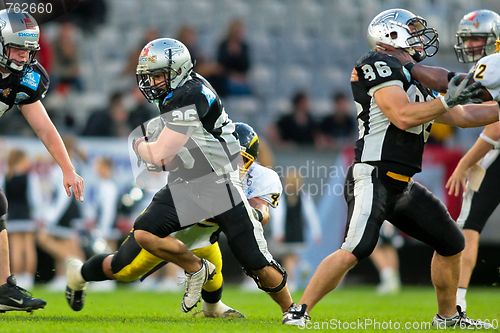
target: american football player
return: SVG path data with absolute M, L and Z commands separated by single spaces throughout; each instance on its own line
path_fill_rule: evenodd
M 143 162 L 169 171 L 167 185 L 157 192 L 149 206 L 135 221 L 133 235 L 140 247 L 163 260 L 175 263 L 186 271 L 186 289 L 181 305 L 182 310 L 187 312 L 194 308 L 201 298 L 202 287 L 216 274 L 216 267 L 211 263 L 192 254 L 184 244 L 170 234 L 209 218 L 218 225 L 227 237 L 230 248 L 247 273 L 253 277 L 260 288 L 268 293 L 284 311 L 293 303 L 286 285 L 286 273 L 268 251 L 261 224 L 255 217 L 242 189 L 239 174 L 240 147 L 234 125 L 225 111 L 221 100 L 211 85 L 202 77 L 193 71 L 193 62 L 187 47 L 175 39 L 161 38 L 149 42 L 140 53 L 137 69 L 137 82 L 145 98 L 159 107 L 161 122 L 165 125 L 154 139 L 143 136 L 137 137 L 131 142 L 139 166 Z M 83 267 L 82 273 L 90 280 L 107 279 L 105 275 L 91 275 L 98 271 L 106 257 L 91 257 L 92 263 Z
M 356 143 L 354 164 L 349 169 L 345 185 L 345 196 L 348 207 L 348 215 L 346 236 L 341 248 L 323 260 L 312 277 L 298 305 L 289 310 L 284 317 L 283 324 L 305 326 L 309 317 L 308 313 L 322 297 L 336 287 L 346 273 L 362 259 L 370 255 L 377 242 L 381 225 L 385 219 L 407 234 L 431 246 L 435 251 L 431 266 L 433 283 L 437 294 L 438 310 L 432 322 L 437 327 L 453 326 L 488 327 L 487 323 L 467 318 L 461 310 L 456 308 L 455 296 L 457 287 L 461 253 L 464 247 L 463 235 L 440 200 L 419 183 L 413 181 L 412 176 L 421 171 L 423 149 L 433 122 L 437 121 L 457 126 L 479 126 L 494 122 L 497 118 L 496 111 L 467 112 L 457 105 L 482 101 L 477 97 L 481 91 L 479 84 L 467 85 L 470 76 L 465 80 L 457 76 L 451 79 L 445 96 L 437 96 L 415 79 L 397 58 L 376 52 L 376 42 L 383 42 L 399 49 L 417 62 L 434 55 L 438 50 L 439 45 L 437 33 L 424 19 L 404 9 L 391 9 L 378 14 L 370 23 L 368 29 L 368 40 L 373 50 L 362 56 L 357 62 L 351 76 L 351 85 L 357 109 L 360 132 Z
M 252 208 L 253 213 L 262 224 L 267 224 L 269 220 L 269 207 L 277 207 L 282 190 L 282 186 L 279 177 L 276 172 L 255 162 L 258 156 L 259 142 L 259 137 L 249 125 L 242 123 L 234 123 L 241 147 L 241 179 L 243 186 L 243 190 Z M 217 273 L 203 288 L 202 294 L 203 304 L 202 313 L 207 317 L 221 317 L 225 318 L 244 317 L 240 312 L 226 305 L 221 301 L 223 281 L 222 272 L 222 258 L 217 239 L 220 229 L 218 225 L 209 221 L 204 221 L 171 235 L 183 242 L 198 256 L 215 264 Z M 129 282 L 145 278 L 158 268 L 165 264 L 163 260 L 151 254 L 139 246 L 135 240 L 132 231 L 116 252 L 105 256 L 101 266 L 95 268 L 100 270 L 99 274 L 103 275 L 108 279 Z M 84 291 L 88 281 L 96 281 L 90 279 L 87 274 L 82 274 L 86 269 L 78 259 L 72 259 L 68 264 L 67 271 L 68 291 L 68 303 L 73 310 L 80 311 L 84 305 Z
M 63 184 L 69 197 L 72 189 L 76 200 L 83 200 L 83 180 L 75 171 L 59 134 L 49 117 L 41 101 L 47 91 L 49 83 L 49 78 L 45 70 L 35 59 L 35 55 L 40 48 L 39 43 L 40 32 L 36 21 L 31 15 L 24 13 L 17 13 L 0 10 L 0 75 L 0 116 L 15 106 L 17 106 L 36 134 L 44 144 L 59 166 L 63 175 Z M 42 308 L 47 304 L 44 300 L 32 297 L 27 291 L 17 285 L 15 277 L 10 274 L 8 238 L 6 227 L 7 199 L 4 193 L 0 190 L 0 279 L 3 283 L 0 287 L 0 312 L 11 311 L 31 311 Z
M 462 311 L 466 311 L 466 295 L 471 276 L 476 263 L 480 234 L 490 216 L 498 205 L 498 176 L 500 165 L 500 161 L 497 147 L 500 136 L 499 123 L 495 122 L 486 126 L 478 139 L 471 149 L 464 155 L 446 184 L 450 194 L 458 195 L 463 187 L 464 192 L 461 212 L 457 222 L 463 230 L 465 241 L 465 248 L 462 255 L 462 261 L 460 277 L 457 293 L 457 302 Z M 476 10 L 467 14 L 461 19 L 456 34 L 457 42 L 454 47 L 458 61 L 462 63 L 473 63 L 480 60 L 472 69 L 474 81 L 480 82 L 487 91 L 490 98 L 497 99 L 498 91 L 498 53 L 500 49 L 500 15 L 490 10 Z M 411 73 L 427 87 L 440 91 L 445 91 L 448 80 L 456 74 L 443 68 L 428 66 L 417 63 L 405 53 L 385 44 L 380 46 L 386 52 L 398 58 Z M 499 110 L 497 103 L 488 102 L 480 106 L 484 111 Z M 466 105 L 465 110 L 477 107 Z

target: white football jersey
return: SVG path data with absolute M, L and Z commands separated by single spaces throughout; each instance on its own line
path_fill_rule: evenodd
M 482 84 L 489 92 L 493 98 L 495 100 L 500 102 L 500 53 L 497 53 L 484 57 L 478 61 L 475 67 L 474 72 L 474 79 Z
M 282 191 L 282 185 L 278 174 L 273 170 L 254 162 L 242 180 L 243 191 L 247 199 L 255 198 L 259 198 L 267 202 L 273 207 L 277 207 Z M 177 232 L 172 235 L 183 242 L 190 250 L 202 248 L 210 245 L 210 237 L 219 227 L 215 223 L 207 222 L 202 222 L 185 229 Z
M 263 166 L 257 163 L 253 163 L 242 181 L 243 190 L 247 199 L 255 198 L 257 197 L 267 202 L 274 208 L 278 205 L 282 190 L 282 185 L 278 174 L 273 170 Z

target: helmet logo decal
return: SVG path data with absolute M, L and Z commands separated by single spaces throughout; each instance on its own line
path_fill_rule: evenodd
M 27 15 L 23 20 L 23 22 L 27 29 L 36 29 L 36 25 Z
M 152 46 L 152 44 L 148 44 L 148 45 L 144 47 L 141 53 L 141 57 L 147 57 L 149 54 L 150 49 Z
M 169 50 L 171 50 L 171 54 L 173 58 L 174 55 L 181 54 L 182 54 L 183 50 L 184 49 L 180 46 L 176 46 L 167 48 L 164 50 L 165 54 L 165 55 L 169 56 Z
M 480 26 L 480 22 L 478 21 L 476 21 L 472 23 L 475 28 L 478 28 Z
M 472 21 L 478 16 L 478 13 L 474 11 L 474 12 L 471 13 L 464 17 L 465 20 Z

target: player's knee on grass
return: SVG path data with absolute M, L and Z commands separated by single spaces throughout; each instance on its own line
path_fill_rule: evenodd
M 222 288 L 223 283 L 222 268 L 222 255 L 219 247 L 218 242 L 210 245 L 202 248 L 192 250 L 193 254 L 199 257 L 207 260 L 214 264 L 216 268 L 216 273 L 213 278 L 204 285 L 203 290 L 210 292 L 214 292 Z

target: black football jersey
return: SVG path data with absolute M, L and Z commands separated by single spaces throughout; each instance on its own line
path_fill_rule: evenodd
M 36 63 L 31 66 L 22 74 L 10 74 L 6 77 L 2 76 L 0 80 L 0 116 L 1 116 L 15 105 L 31 104 L 44 98 L 49 86 L 49 77 L 45 70 L 39 63 Z
M 355 149 L 355 161 L 382 165 L 396 172 L 411 176 L 416 173 L 421 171 L 422 157 L 425 143 L 430 133 L 432 121 L 403 131 L 391 123 L 376 103 L 374 96 L 375 91 L 384 87 L 397 85 L 404 89 L 408 96 L 410 102 L 422 102 L 431 100 L 435 98 L 434 93 L 412 78 L 408 70 L 404 68 L 399 60 L 391 56 L 372 51 L 357 60 L 354 70 L 357 74 L 357 80 L 351 81 L 351 86 L 356 107 L 359 133 Z
M 172 178 L 179 177 L 186 180 L 199 178 L 213 173 L 220 176 L 236 170 L 240 151 L 240 147 L 234 124 L 229 118 L 225 111 L 221 100 L 210 84 L 200 75 L 193 73 L 190 79 L 180 87 L 170 92 L 158 101 L 162 120 L 165 126 L 177 132 L 189 135 L 189 139 L 186 145 L 178 153 L 174 162 L 175 169 L 172 173 Z

